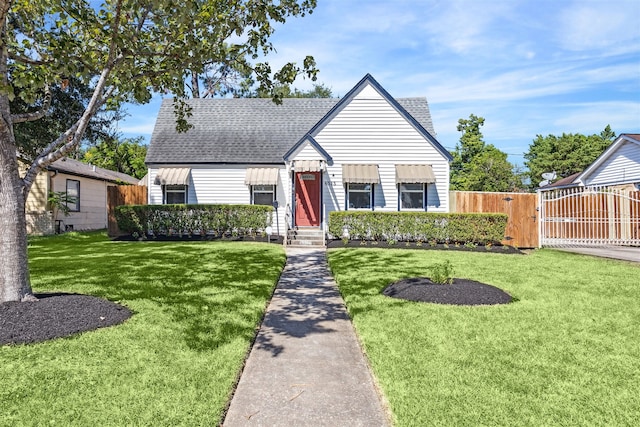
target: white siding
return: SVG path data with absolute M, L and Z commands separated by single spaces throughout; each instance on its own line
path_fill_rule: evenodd
M 446 158 L 437 150 L 371 86 L 367 86 L 327 124 L 314 138 L 333 159 L 333 165 L 328 167 L 325 176 L 323 199 L 327 211 L 345 210 L 345 190 L 342 181 L 342 164 L 348 163 L 375 164 L 379 165 L 380 184 L 375 186 L 374 201 L 374 210 L 396 211 L 398 207 L 398 194 L 395 178 L 395 164 L 428 164 L 432 166 L 436 179 L 436 184 L 428 186 L 427 211 L 440 212 L 448 212 L 449 164 Z
M 640 145 L 635 143 L 625 141 L 598 167 L 590 174 L 586 178 L 584 183 L 586 186 L 599 185 L 605 185 L 629 183 L 640 183 Z
M 189 204 L 250 204 L 251 200 L 250 187 L 244 184 L 247 167 L 260 167 L 261 165 L 204 165 L 200 166 L 176 165 L 176 167 L 191 167 L 187 198 Z M 281 164 L 278 183 L 276 187 L 276 199 L 279 205 L 277 222 L 274 215 L 273 227 L 274 232 L 279 224 L 280 234 L 285 235 L 285 216 L 287 201 L 286 197 L 289 187 L 286 168 Z M 149 204 L 162 204 L 162 187 L 154 183 L 158 168 L 149 168 L 149 185 L 148 190 Z M 278 167 L 271 165 L 264 165 L 261 167 Z
M 52 179 L 52 191 L 59 192 L 65 192 L 67 179 L 72 180 L 80 181 L 80 212 L 70 212 L 69 216 L 65 216 L 61 213 L 58 213 L 58 220 L 62 220 L 63 227 L 72 225 L 74 230 L 98 230 L 107 228 L 107 183 L 104 181 L 58 173 Z
M 299 160 L 324 160 L 324 158 L 309 142 L 305 142 L 298 148 L 297 152 L 291 156 Z

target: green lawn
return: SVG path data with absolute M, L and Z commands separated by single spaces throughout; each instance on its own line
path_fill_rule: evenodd
M 284 264 L 285 256 L 281 247 L 267 244 L 213 242 L 111 242 L 101 233 L 72 233 L 58 237 L 38 238 L 30 241 L 31 278 L 35 292 L 60 291 L 96 295 L 124 304 L 135 312 L 133 317 L 121 325 L 39 344 L 0 347 L 0 425 L 75 425 L 79 426 L 164 425 L 218 425 L 256 329 Z
M 365 249 L 338 249 L 329 252 L 329 261 L 365 349 L 398 426 L 455 425 L 486 426 L 599 425 L 636 425 L 640 417 L 640 265 L 541 249 L 528 256 L 491 253 Z M 448 259 L 453 263 L 455 276 L 485 282 L 504 289 L 518 300 L 514 303 L 498 306 L 463 307 L 401 301 L 379 294 L 386 285 L 400 278 L 429 275 L 428 266 Z

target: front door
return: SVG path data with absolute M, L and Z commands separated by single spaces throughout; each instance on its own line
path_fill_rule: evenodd
M 295 226 L 319 226 L 320 222 L 321 172 L 295 172 Z

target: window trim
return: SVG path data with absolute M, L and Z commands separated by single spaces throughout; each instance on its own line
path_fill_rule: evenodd
M 427 201 L 427 183 L 417 183 L 397 183 L 398 197 L 398 211 L 426 211 Z M 402 193 L 419 193 L 422 193 L 422 208 L 403 208 L 402 203 Z M 418 184 L 422 186 L 422 191 L 417 190 L 413 190 L 402 191 L 402 185 L 409 185 L 412 184 Z
M 277 192 L 277 188 L 276 185 L 270 184 L 261 184 L 259 185 L 251 185 L 251 204 L 255 206 L 255 193 L 262 194 L 267 194 L 271 193 L 272 195 L 270 206 L 273 206 L 273 203 L 276 199 Z M 271 191 L 256 191 L 256 187 L 271 187 Z
M 167 193 L 183 193 L 184 195 L 183 199 L 183 203 L 177 203 L 180 204 L 186 204 L 188 199 L 188 186 L 186 185 L 163 185 L 162 188 L 163 200 L 163 204 L 165 205 L 170 204 L 166 201 L 168 200 Z M 174 188 L 169 189 L 169 187 L 182 187 L 182 189 L 178 190 Z
M 69 209 L 69 212 L 80 212 L 80 207 L 81 209 L 80 202 L 80 180 L 66 179 L 65 188 L 65 194 L 67 199 L 70 197 L 75 197 L 75 202 L 67 202 L 66 204 Z M 77 192 L 77 196 L 69 196 L 69 183 L 76 183 L 75 188 Z
M 374 199 L 375 187 L 374 189 L 375 183 L 351 183 L 347 182 L 345 186 L 345 211 L 352 210 L 356 210 L 363 211 L 374 210 Z M 350 185 L 369 185 L 370 187 L 369 191 L 354 190 L 352 191 L 362 193 L 369 192 L 369 199 L 370 207 L 366 208 L 351 208 L 350 205 L 350 190 L 351 192 Z

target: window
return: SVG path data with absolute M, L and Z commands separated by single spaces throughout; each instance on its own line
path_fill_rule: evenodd
M 66 196 L 67 200 L 66 204 L 71 212 L 80 212 L 80 181 L 67 179 L 66 182 Z
M 348 209 L 371 209 L 372 206 L 373 184 L 361 184 L 347 183 L 347 203 Z
M 411 184 L 399 184 L 400 202 L 400 210 L 409 209 L 417 209 L 424 210 L 424 184 L 420 183 L 416 184 L 415 183 Z
M 275 185 L 252 185 L 252 203 L 256 205 L 267 205 L 272 206 L 275 199 Z
M 187 185 L 164 185 L 164 204 L 186 204 L 187 189 Z

